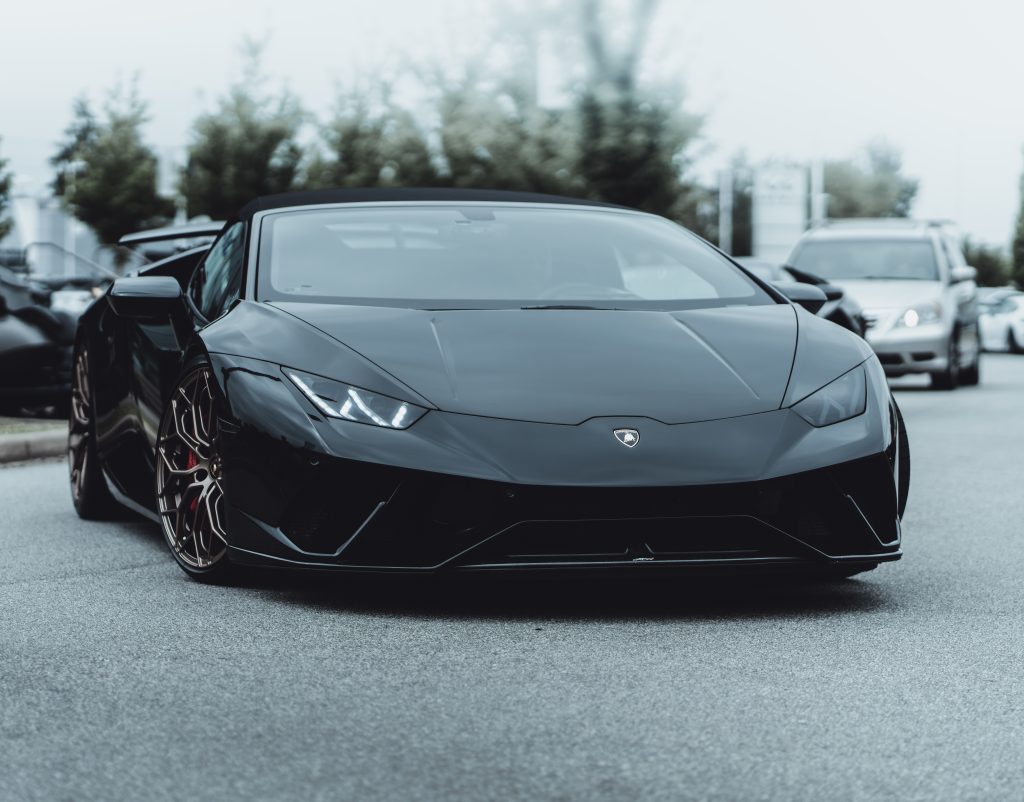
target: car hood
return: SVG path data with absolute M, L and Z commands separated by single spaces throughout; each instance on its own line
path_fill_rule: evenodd
M 271 305 L 302 320 L 350 348 L 443 411 L 544 423 L 577 424 L 596 416 L 647 417 L 666 423 L 684 423 L 752 414 L 777 409 L 782 401 L 792 368 L 797 338 L 796 310 L 788 304 L 692 310 L 680 312 L 588 310 L 424 310 L 279 302 Z M 315 372 L 316 365 L 294 365 Z M 330 378 L 353 381 L 344 375 Z
M 895 309 L 904 309 L 917 304 L 927 303 L 941 296 L 943 285 L 938 281 L 902 280 L 834 280 L 828 280 L 843 289 L 844 293 L 857 301 L 862 308 L 869 311 Z

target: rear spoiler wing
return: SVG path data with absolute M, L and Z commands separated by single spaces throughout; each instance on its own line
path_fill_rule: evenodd
M 118 245 L 127 246 L 133 246 L 156 242 L 217 236 L 225 226 L 225 221 L 207 221 L 160 228 L 127 234 L 118 239 Z

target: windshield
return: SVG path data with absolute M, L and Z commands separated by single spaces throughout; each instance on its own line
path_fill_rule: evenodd
M 934 248 L 930 240 L 868 240 L 864 239 L 805 241 L 794 255 L 792 265 L 825 279 L 904 280 L 937 281 L 939 277 Z
M 263 222 L 259 254 L 259 295 L 264 300 L 293 300 L 434 308 L 480 308 L 559 307 L 660 309 L 775 303 L 769 295 L 721 255 L 679 226 L 649 215 L 547 206 L 522 206 L 436 204 L 419 206 L 386 206 L 283 212 L 268 215 Z

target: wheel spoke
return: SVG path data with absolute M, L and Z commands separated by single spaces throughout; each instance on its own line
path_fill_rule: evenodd
M 181 561 L 196 569 L 208 568 L 225 555 L 227 543 L 222 517 L 223 489 L 219 479 L 216 449 L 216 398 L 208 370 L 200 369 L 188 375 L 175 390 L 157 438 L 157 494 L 159 511 L 166 538 Z

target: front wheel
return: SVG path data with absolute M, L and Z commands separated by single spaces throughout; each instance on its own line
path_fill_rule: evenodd
M 236 573 L 227 556 L 227 538 L 224 522 L 224 497 L 217 416 L 219 397 L 215 380 L 206 362 L 196 362 L 186 369 L 174 390 L 160 425 L 157 448 L 156 490 L 158 509 L 165 541 L 178 564 L 190 577 L 199 581 L 221 583 L 229 580 Z
M 942 390 L 955 390 L 960 383 L 960 352 L 959 333 L 954 331 L 950 338 L 947 348 L 947 366 L 945 370 L 931 373 L 931 385 L 933 389 Z
M 1007 339 L 1007 348 L 1010 353 L 1017 354 L 1024 353 L 1024 345 L 1022 345 L 1018 339 L 1012 326 L 1012 325 L 1008 328 Z

